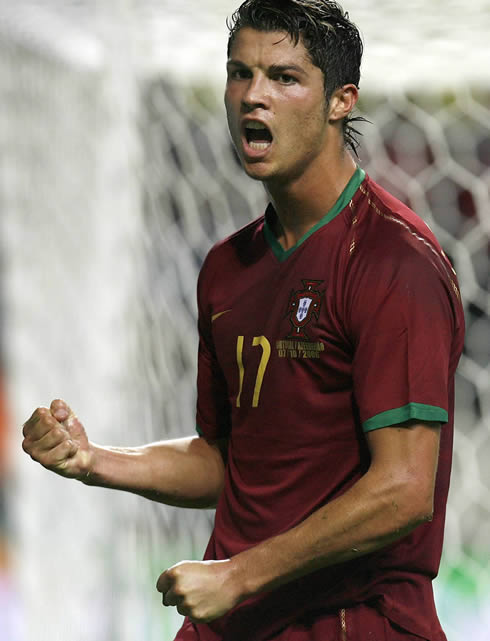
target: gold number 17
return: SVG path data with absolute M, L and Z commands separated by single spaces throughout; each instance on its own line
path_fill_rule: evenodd
M 262 355 L 257 373 L 253 397 L 252 407 L 258 407 L 262 385 L 265 373 L 271 354 L 271 346 L 269 341 L 264 335 L 259 337 L 254 337 L 252 344 L 255 347 L 259 346 L 262 347 Z M 244 336 L 237 336 L 237 347 L 236 351 L 239 374 L 239 391 L 236 402 L 236 406 L 240 408 L 241 397 L 245 373 L 243 362 L 243 354 Z

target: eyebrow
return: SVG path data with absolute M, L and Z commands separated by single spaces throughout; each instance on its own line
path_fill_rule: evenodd
M 283 64 L 274 64 L 270 65 L 268 69 L 269 73 L 279 74 L 284 73 L 288 71 L 294 71 L 301 74 L 306 75 L 306 71 L 301 67 L 293 63 L 287 63 Z M 239 60 L 230 59 L 227 63 L 227 67 L 239 67 L 245 69 L 250 68 L 246 64 Z

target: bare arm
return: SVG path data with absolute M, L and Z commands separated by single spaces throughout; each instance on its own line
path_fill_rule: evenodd
M 221 450 L 225 444 L 221 442 L 213 443 L 197 436 L 154 443 L 135 448 L 120 448 L 92 446 L 94 454 L 92 469 L 87 478 L 82 480 L 88 485 L 94 485 L 133 492 L 152 500 L 180 507 L 205 508 L 215 507 L 223 487 L 224 477 L 224 462 Z
M 24 436 L 23 449 L 34 459 L 48 469 L 68 478 L 74 478 L 87 484 L 129 491 L 153 500 L 176 506 L 200 508 L 214 507 L 221 493 L 224 479 L 226 441 L 212 442 L 198 436 L 155 443 L 135 448 L 102 447 L 89 442 L 84 427 L 73 412 L 63 401 L 57 400 L 52 403 L 50 408 L 38 408 L 24 425 L 23 432 Z
M 440 424 L 422 424 L 412 423 L 408 426 L 396 426 L 380 429 L 367 434 L 372 460 L 368 472 L 343 495 L 321 508 L 293 529 L 235 557 L 234 564 L 245 585 L 244 593 L 248 596 L 279 586 L 314 570 L 350 560 L 375 551 L 407 534 L 420 524 L 432 519 L 434 490 L 439 448 Z
M 161 575 L 157 587 L 163 594 L 164 604 L 177 606 L 180 612 L 188 615 L 196 621 L 210 621 L 226 613 L 229 609 L 247 598 L 278 587 L 316 570 L 376 551 L 406 534 L 422 523 L 432 518 L 434 490 L 438 459 L 440 428 L 438 423 L 413 423 L 384 428 L 366 434 L 372 458 L 368 472 L 353 486 L 341 496 L 321 508 L 297 526 L 287 532 L 263 542 L 226 561 L 178 564 Z

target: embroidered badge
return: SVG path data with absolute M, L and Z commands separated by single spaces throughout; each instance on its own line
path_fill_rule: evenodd
M 298 291 L 292 291 L 289 302 L 287 314 L 292 327 L 287 339 L 295 339 L 310 340 L 306 330 L 307 325 L 312 321 L 314 316 L 318 320 L 320 311 L 323 291 L 319 291 L 318 287 L 324 282 L 316 280 L 302 279 L 304 288 Z

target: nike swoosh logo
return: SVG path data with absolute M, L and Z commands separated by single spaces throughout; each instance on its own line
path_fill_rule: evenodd
M 211 318 L 211 322 L 213 323 L 216 320 L 223 315 L 232 311 L 231 309 L 227 310 L 226 310 L 213 315 Z

